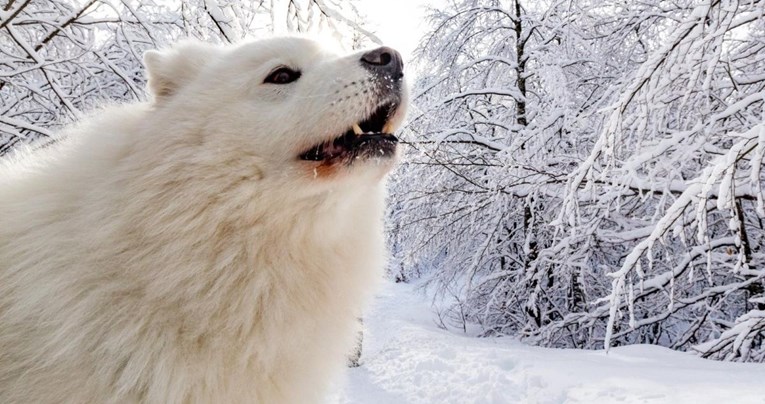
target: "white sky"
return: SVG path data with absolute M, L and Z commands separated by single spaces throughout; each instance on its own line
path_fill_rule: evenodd
M 374 33 L 382 40 L 385 45 L 392 47 L 400 52 L 406 61 L 411 59 L 411 54 L 427 29 L 425 6 L 431 5 L 443 5 L 447 0 L 359 0 L 356 4 L 360 12 L 366 15 L 368 23 L 365 28 Z

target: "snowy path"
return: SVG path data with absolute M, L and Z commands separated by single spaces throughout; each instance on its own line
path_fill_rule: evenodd
M 663 348 L 645 345 L 616 348 L 607 355 L 601 351 L 582 351 L 549 349 L 526 346 L 508 338 L 494 339 L 479 339 L 467 337 L 437 328 L 425 301 L 410 285 L 387 285 L 365 318 L 366 328 L 362 366 L 349 371 L 344 385 L 329 402 L 333 404 L 422 404 L 579 403 L 711 403 L 730 404 L 765 403 L 765 364 L 746 364 L 713 362 Z

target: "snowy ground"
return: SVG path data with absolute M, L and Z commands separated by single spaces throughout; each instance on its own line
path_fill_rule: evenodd
M 746 364 L 713 362 L 663 348 L 645 345 L 616 348 L 609 352 L 547 349 L 527 346 L 508 338 L 494 339 L 479 339 L 467 337 L 437 328 L 427 305 L 422 297 L 409 285 L 391 284 L 382 292 L 365 318 L 366 329 L 362 367 L 349 370 L 346 380 L 329 402 L 333 404 L 396 404 L 419 403 L 457 404 L 542 403 L 742 403 L 765 403 L 765 364 Z

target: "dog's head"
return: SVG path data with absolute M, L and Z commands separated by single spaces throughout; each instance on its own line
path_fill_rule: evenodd
M 145 58 L 155 110 L 168 117 L 184 117 L 176 124 L 212 151 L 221 150 L 253 158 L 263 178 L 291 178 L 318 186 L 341 182 L 349 178 L 379 179 L 392 167 L 396 157 L 398 141 L 394 134 L 402 123 L 408 100 L 408 91 L 404 78 L 402 57 L 395 50 L 385 47 L 340 56 L 307 38 L 289 37 L 263 40 L 226 48 L 188 42 L 164 52 L 149 51 Z

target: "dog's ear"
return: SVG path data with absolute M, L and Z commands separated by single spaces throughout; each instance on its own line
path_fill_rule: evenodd
M 144 54 L 143 60 L 147 70 L 148 88 L 156 102 L 161 102 L 175 94 L 184 86 L 193 80 L 206 65 L 220 52 L 219 48 L 210 45 L 197 42 L 184 42 L 172 48 L 160 51 L 150 50 Z

